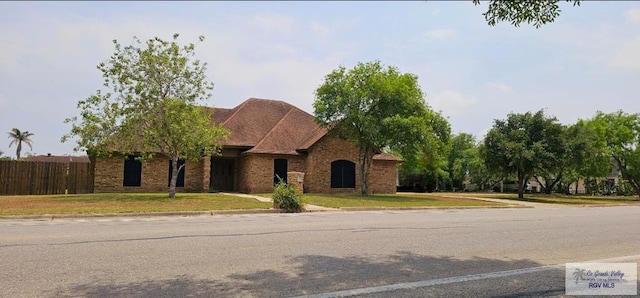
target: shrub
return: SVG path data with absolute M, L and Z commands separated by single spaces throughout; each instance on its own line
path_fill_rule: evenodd
M 275 185 L 273 194 L 272 196 L 274 204 L 274 208 L 282 209 L 288 212 L 302 212 L 302 204 L 301 200 L 298 195 L 297 196 L 294 189 L 292 185 L 288 185 L 281 179 L 279 179 L 279 182 Z

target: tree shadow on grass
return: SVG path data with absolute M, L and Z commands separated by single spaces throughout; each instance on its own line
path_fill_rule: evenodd
M 409 252 L 399 252 L 393 255 L 370 257 L 359 256 L 339 257 L 320 255 L 304 255 L 289 259 L 287 265 L 292 265 L 290 271 L 260 270 L 254 272 L 233 274 L 219 280 L 185 275 L 169 279 L 151 280 L 127 283 L 109 283 L 98 281 L 94 283 L 75 285 L 67 289 L 60 289 L 51 297 L 288 297 L 405 283 L 436 279 L 543 266 L 531 260 L 500 260 L 484 258 L 462 259 L 420 255 Z M 523 275 L 511 276 L 501 281 L 502 290 L 491 294 L 483 290 L 479 292 L 493 296 L 540 296 L 543 292 L 545 296 L 558 296 L 564 294 L 564 270 L 553 269 L 545 274 L 552 274 L 554 282 L 548 284 L 542 289 L 533 290 L 522 281 Z M 430 296 L 448 295 L 440 287 L 456 286 L 457 281 L 443 286 L 438 285 L 426 288 Z M 415 297 L 424 296 L 424 292 L 419 292 Z M 462 292 L 458 294 L 467 296 L 468 292 Z M 399 296 L 412 296 L 406 293 Z M 383 293 L 379 297 L 388 296 Z M 480 280 L 474 283 L 484 282 Z

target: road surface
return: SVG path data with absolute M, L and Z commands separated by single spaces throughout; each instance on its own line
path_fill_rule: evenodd
M 264 214 L 187 217 L 66 219 L 52 221 L 0 220 L 0 297 L 346 297 L 537 297 L 542 296 L 559 297 L 564 295 L 564 263 L 598 260 L 630 263 L 640 263 L 640 207 L 609 207 L 480 209 L 453 209 L 406 211 L 331 212 L 292 214 Z

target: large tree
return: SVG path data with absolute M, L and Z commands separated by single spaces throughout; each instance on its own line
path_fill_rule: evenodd
M 495 120 L 493 126 L 484 139 L 483 157 L 487 166 L 490 170 L 501 171 L 506 175 L 515 173 L 518 183 L 518 198 L 524 198 L 524 182 L 538 171 L 552 167 L 562 155 L 562 147 L 558 146 L 562 137 L 562 126 L 555 117 L 547 117 L 541 109 L 535 113 L 528 112 L 524 114 L 510 113 L 506 120 Z
M 516 27 L 523 23 L 532 24 L 539 29 L 542 25 L 553 22 L 559 16 L 561 11 L 558 2 L 563 2 L 560 0 L 489 0 L 487 10 L 483 15 L 490 26 L 494 26 L 500 22 L 507 21 Z M 567 2 L 572 2 L 574 6 L 580 6 L 580 0 L 564 0 Z M 474 5 L 478 5 L 482 3 L 480 0 L 473 0 Z
M 174 199 L 178 174 L 184 167 L 178 167 L 178 160 L 198 160 L 207 155 L 215 154 L 219 150 L 218 143 L 226 134 L 225 130 L 211 123 L 212 110 L 198 105 L 210 97 L 213 84 L 206 79 L 205 73 L 207 65 L 194 58 L 196 46 L 192 43 L 182 46 L 178 44 L 178 34 L 174 34 L 171 42 L 155 37 L 143 42 L 135 37 L 132 45 L 123 46 L 114 39 L 115 51 L 107 61 L 99 64 L 98 69 L 103 73 L 105 90 L 99 90 L 84 100 L 79 101 L 78 105 L 81 115 L 80 119 L 73 117 L 64 121 L 72 124 L 71 132 L 63 137 L 63 142 L 72 137 L 77 137 L 77 144 L 74 150 L 86 150 L 92 155 L 96 156 L 113 154 L 136 154 L 141 161 L 158 154 L 166 157 L 172 162 L 172 170 L 169 188 L 169 197 Z M 203 41 L 204 37 L 200 36 L 199 40 Z
M 478 152 L 475 138 L 473 135 L 465 133 L 460 133 L 455 135 L 450 139 L 449 150 L 447 158 L 447 166 L 449 179 L 453 188 L 461 189 L 464 187 L 463 183 L 474 165 L 473 166 L 474 161 L 477 157 Z
M 401 73 L 396 67 L 384 66 L 378 61 L 359 63 L 349 71 L 344 67 L 340 67 L 325 76 L 323 84 L 315 90 L 314 114 L 318 122 L 329 129 L 329 133 L 348 139 L 357 147 L 358 154 L 357 161 L 361 183 L 361 192 L 364 196 L 369 194 L 368 179 L 374 155 L 385 150 L 392 150 L 401 154 L 403 158 L 410 159 L 436 145 L 436 140 L 449 137 L 449 125 L 439 114 L 432 111 L 424 100 L 424 95 L 417 82 L 417 76 L 407 73 Z
M 431 133 L 423 135 L 424 140 L 414 144 L 410 149 L 400 153 L 399 149 L 394 150 L 394 154 L 401 156 L 404 161 L 399 168 L 401 175 L 412 180 L 419 177 L 420 181 L 411 181 L 418 184 L 425 190 L 430 192 L 439 190 L 449 184 L 449 175 L 447 169 L 447 155 L 451 131 L 449 122 L 439 113 L 427 110 L 428 124 L 431 129 Z M 397 135 L 404 132 L 398 131 Z M 413 136 L 407 135 L 408 139 Z
M 574 124 L 566 127 L 564 140 L 566 148 L 565 157 L 561 161 L 562 169 L 560 181 L 565 188 L 564 192 L 569 193 L 569 186 L 574 182 L 576 186 L 575 191 L 576 195 L 578 191 L 579 179 L 583 178 L 586 183 L 593 178 L 606 176 L 611 170 L 611 162 L 609 157 L 606 153 L 606 145 L 604 140 L 600 139 L 594 130 L 590 128 L 585 120 L 579 120 Z
M 28 131 L 21 131 L 17 128 L 13 128 L 8 134 L 11 141 L 9 144 L 9 148 L 14 144 L 16 144 L 16 159 L 19 160 L 21 156 L 22 146 L 23 143 L 27 144 L 31 150 L 33 150 L 32 145 L 33 141 L 29 138 L 34 135 Z
M 640 197 L 640 113 L 631 114 L 620 111 L 609 113 L 605 113 L 598 111 L 592 119 L 587 120 L 587 125 L 597 133 L 599 142 L 604 143 L 606 148 L 606 156 L 611 158 L 622 176 L 635 190 Z

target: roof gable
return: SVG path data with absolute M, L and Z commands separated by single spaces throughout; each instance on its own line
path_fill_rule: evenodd
M 229 138 L 222 142 L 222 146 L 235 147 L 251 147 L 247 152 L 254 153 L 290 154 L 298 155 L 296 149 L 305 148 L 305 142 L 319 135 L 324 135 L 325 131 L 316 124 L 313 116 L 286 102 L 277 100 L 250 98 L 238 106 L 232 109 L 215 109 L 212 120 L 216 123 L 231 131 Z
M 298 108 L 283 101 L 264 99 L 251 98 L 232 109 L 215 108 L 212 121 L 231 131 L 229 138 L 221 143 L 224 147 L 243 147 L 248 149 L 246 153 L 261 153 L 291 155 L 300 155 L 299 150 L 307 150 L 327 134 L 327 130 L 316 123 L 313 116 Z M 399 158 L 387 153 L 381 153 L 374 156 L 374 160 L 383 160 L 399 162 Z

